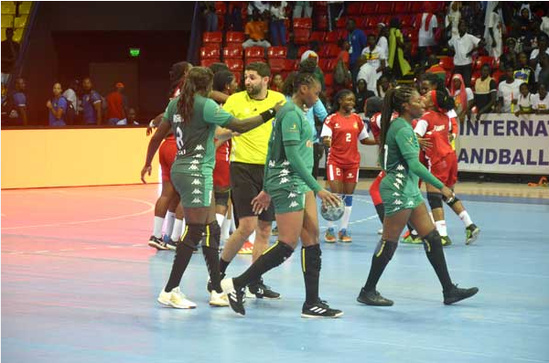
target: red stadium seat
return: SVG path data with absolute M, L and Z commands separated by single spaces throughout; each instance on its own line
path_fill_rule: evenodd
M 319 57 L 324 58 L 337 58 L 339 54 L 341 51 L 340 49 L 337 45 L 333 44 L 326 44 L 320 51 Z
M 284 70 L 288 72 L 294 71 L 296 66 L 296 63 L 298 67 L 298 62 L 297 64 L 296 60 L 289 59 L 285 59 L 285 66 Z
M 396 1 L 395 4 L 394 12 L 403 14 L 405 13 L 409 13 L 411 5 L 411 2 L 403 1 Z
M 333 72 L 337 63 L 335 60 L 336 59 L 321 59 L 319 62 L 319 66 L 324 73 L 326 73 Z
M 216 0 L 215 5 L 216 14 L 220 15 L 224 15 L 226 12 L 226 6 L 225 2 L 217 1 Z
M 283 46 L 272 46 L 274 47 L 269 47 L 267 51 L 268 57 L 270 59 L 277 58 L 281 58 L 283 59 L 287 57 L 287 48 Z
M 326 33 L 324 32 L 316 31 L 311 33 L 310 41 L 313 41 L 324 42 L 326 37 Z
M 242 58 L 244 54 L 243 48 L 239 45 L 230 45 L 232 46 L 228 46 L 223 49 L 223 53 L 224 59 L 230 59 L 228 58 L 237 59 L 242 59 Z
M 445 56 L 441 56 L 443 57 L 440 57 L 439 65 L 447 71 L 452 71 L 454 67 L 453 58 L 454 57 Z
M 244 50 L 245 56 L 246 59 L 251 58 L 264 58 L 265 56 L 265 51 L 263 47 L 255 46 L 247 48 Z
M 300 46 L 298 50 L 298 57 L 300 58 L 303 54 L 303 53 L 309 49 L 309 47 L 307 46 Z
M 326 35 L 325 40 L 326 43 L 337 43 L 339 39 L 339 35 L 338 32 L 334 31 L 330 32 L 329 31 Z
M 414 15 L 404 15 L 400 17 L 401 24 L 401 28 L 409 27 L 413 27 L 414 22 L 415 24 L 416 16 Z
M 362 15 L 372 15 L 376 13 L 378 3 L 374 1 L 369 1 L 367 2 L 363 2 L 361 6 L 360 13 Z
M 377 9 L 377 13 L 384 14 L 392 14 L 393 12 L 393 7 L 394 3 L 392 2 L 379 2 L 378 5 Z
M 317 29 L 322 30 L 324 30 L 328 29 L 328 23 L 329 21 L 327 15 L 323 14 L 319 14 L 315 16 L 315 22 Z
M 343 16 L 339 18 L 338 18 L 336 22 L 336 28 L 339 29 L 344 29 L 346 28 L 347 20 L 348 20 L 347 17 L 343 17 Z
M 250 58 L 246 58 L 246 64 L 257 62 L 266 63 L 266 59 L 262 57 L 252 57 Z
M 271 58 L 273 59 L 269 59 L 269 64 L 272 72 L 276 72 L 278 73 L 286 70 L 286 59 L 280 58 Z
M 222 32 L 204 32 L 203 35 L 203 43 L 222 43 Z
M 246 40 L 245 37 L 245 33 L 243 32 L 228 31 L 226 34 L 226 42 L 229 43 L 242 43 Z
M 333 75 L 332 73 L 328 73 L 324 75 L 325 79 L 325 85 L 327 89 L 331 89 L 333 85 Z
M 350 2 L 347 8 L 347 14 L 356 15 L 361 14 L 361 10 L 362 4 L 361 2 Z
M 413 13 L 423 13 L 425 5 L 425 3 L 421 1 L 412 1 L 411 3 L 410 12 Z
M 216 63 L 220 61 L 219 59 L 203 59 L 200 61 L 200 65 L 203 67 L 209 67 L 211 64 Z
M 504 76 L 505 73 L 502 71 L 498 69 L 494 71 L 492 75 L 492 78 L 495 80 L 496 84 L 499 83 L 500 79 Z
M 294 28 L 294 42 L 297 44 L 308 44 L 311 32 L 311 29 Z
M 218 46 L 206 45 L 206 46 L 200 48 L 200 55 L 201 59 L 215 59 L 219 60 L 220 58 L 220 49 Z
M 293 24 L 295 30 L 295 28 L 304 29 L 312 29 L 312 18 L 296 18 L 294 19 L 293 20 Z
M 479 56 L 475 62 L 474 65 L 474 70 L 480 70 L 483 65 L 486 64 L 490 65 L 490 66 L 493 70 L 495 61 L 494 57 L 488 56 Z
M 230 71 L 235 72 L 243 72 L 244 68 L 244 63 L 242 59 L 229 59 L 225 60 L 225 62 L 227 65 Z

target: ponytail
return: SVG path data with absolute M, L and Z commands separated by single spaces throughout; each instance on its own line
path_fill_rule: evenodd
M 385 95 L 381 116 L 380 137 L 380 152 L 383 153 L 386 141 L 386 137 L 392 120 L 392 115 L 394 111 L 398 112 L 399 114 L 403 114 L 403 107 L 404 103 L 408 102 L 411 97 L 416 90 L 410 87 L 400 86 L 393 89 L 389 89 Z
M 180 98 L 178 104 L 178 111 L 182 118 L 182 123 L 190 122 L 192 118 L 194 109 L 194 97 L 197 92 L 205 97 L 212 90 L 213 73 L 210 69 L 203 67 L 195 67 L 190 70 L 185 78 L 183 85 L 182 85 Z

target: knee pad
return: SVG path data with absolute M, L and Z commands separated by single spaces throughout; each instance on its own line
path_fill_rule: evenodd
M 202 246 L 207 248 L 211 248 L 218 249 L 219 245 L 221 230 L 219 225 L 217 221 L 213 221 L 205 226 L 204 240 Z
M 344 202 L 346 207 L 351 207 L 352 205 L 353 199 L 353 195 L 344 195 L 343 198 Z
M 397 242 L 394 242 L 381 239 L 378 243 L 374 252 L 374 256 L 377 258 L 383 258 L 387 260 L 387 262 L 391 260 L 397 248 L 398 244 Z
M 215 191 L 214 196 L 216 205 L 227 206 L 230 192 L 231 191 L 227 190 L 225 191 Z
M 435 229 L 429 233 L 429 234 L 424 237 L 423 238 L 423 242 L 424 248 L 427 253 L 431 253 L 437 250 L 443 249 L 442 248 L 442 241 L 439 232 Z
M 439 193 L 427 192 L 427 198 L 430 206 L 432 210 L 434 209 L 441 208 L 443 207 L 442 202 L 442 194 Z
M 459 198 L 457 196 L 453 196 L 455 197 L 449 200 L 448 199 L 444 197 L 443 199 L 446 204 L 450 207 L 452 207 L 455 203 L 459 201 Z
M 178 244 L 178 247 L 184 245 L 196 251 L 197 247 L 200 243 L 205 234 L 206 226 L 199 224 L 187 224 L 184 231 L 180 244 Z

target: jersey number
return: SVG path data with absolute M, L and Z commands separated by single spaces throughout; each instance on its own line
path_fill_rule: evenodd
M 388 146 L 386 143 L 384 146 L 384 170 L 387 170 L 387 166 L 388 150 Z
M 182 130 L 178 127 L 177 129 L 176 127 L 176 140 L 177 148 L 180 150 L 184 149 L 183 148 L 183 134 Z
M 346 133 L 346 142 L 351 142 L 351 133 Z

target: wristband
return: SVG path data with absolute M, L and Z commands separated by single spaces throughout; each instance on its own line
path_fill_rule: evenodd
M 266 122 L 273 118 L 276 114 L 276 111 L 272 108 L 269 109 L 261 113 L 260 114 L 263 120 L 263 122 Z

